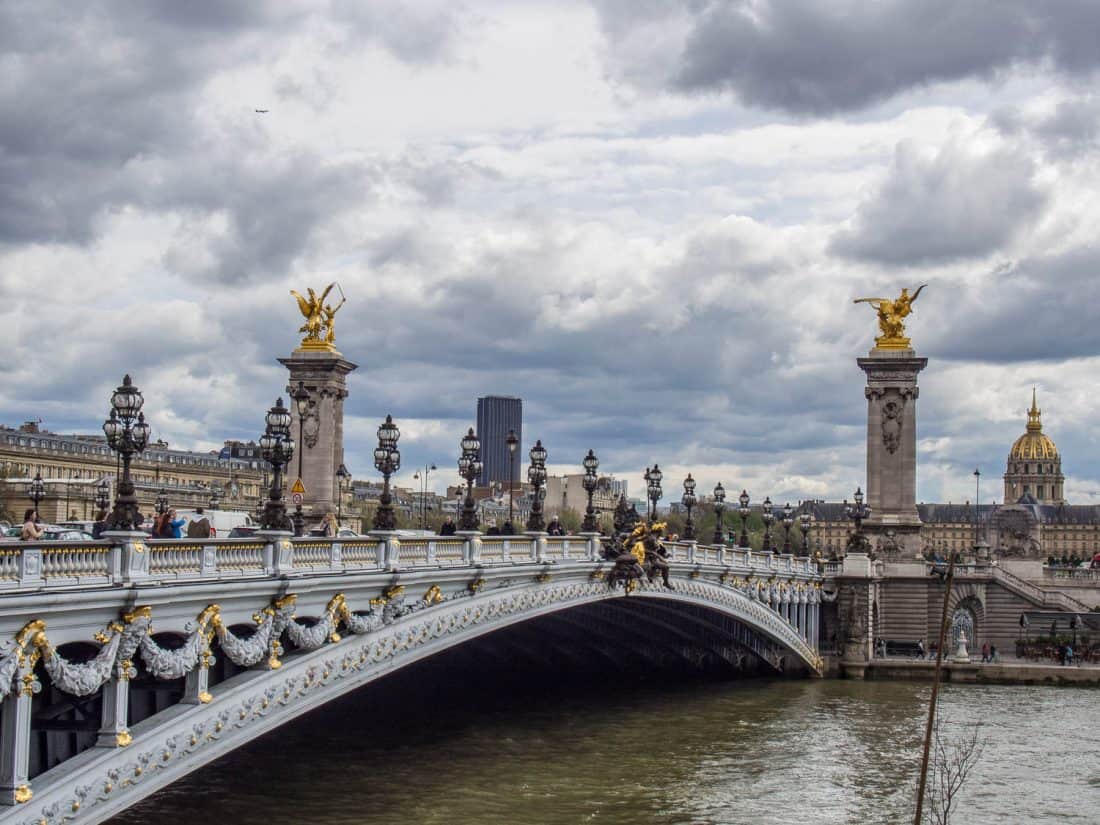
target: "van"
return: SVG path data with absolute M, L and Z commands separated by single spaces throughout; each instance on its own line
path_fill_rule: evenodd
M 211 537 L 227 537 L 232 529 L 236 527 L 252 526 L 254 523 L 250 514 L 244 511 L 218 510 L 211 510 L 207 509 L 200 515 L 193 510 L 177 510 L 177 518 L 184 518 L 189 525 L 191 521 L 200 519 L 204 517 L 209 520 L 212 530 Z M 185 526 L 183 531 L 186 536 L 187 527 Z

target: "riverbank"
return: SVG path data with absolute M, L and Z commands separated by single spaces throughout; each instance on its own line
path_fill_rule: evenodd
M 1100 687 L 1100 665 L 1066 666 L 1038 663 L 1021 660 L 1009 660 L 992 663 L 958 663 L 946 661 L 942 664 L 944 682 L 1013 685 L 1044 685 L 1089 686 Z M 875 658 L 869 663 L 832 662 L 827 674 L 849 678 L 871 680 L 897 680 L 932 681 L 936 662 L 909 658 L 887 658 Z

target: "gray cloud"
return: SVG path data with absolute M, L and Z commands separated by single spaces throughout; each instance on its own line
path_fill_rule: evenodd
M 1048 64 L 1061 71 L 1078 74 L 1092 73 L 1100 63 L 1095 44 L 1100 37 L 1100 7 L 1088 0 L 1054 0 L 1039 5 L 1026 0 L 1007 0 L 995 4 L 941 0 L 914 3 L 895 0 L 871 4 L 842 0 L 767 0 L 751 3 L 740 0 L 687 0 L 646 4 L 644 13 L 635 14 L 634 4 L 598 3 L 615 70 L 632 81 L 641 78 L 681 92 L 733 91 L 746 104 L 816 115 L 859 109 L 915 87 L 972 77 L 991 78 L 1019 63 Z M 637 30 L 654 32 L 649 49 L 638 45 Z M 654 78 L 646 63 L 664 72 Z M 679 55 L 674 65 L 661 54 Z
M 1046 201 L 1046 194 L 1034 183 L 1035 165 L 1025 153 L 1007 148 L 978 155 L 964 143 L 952 141 L 930 157 L 906 142 L 898 145 L 889 175 L 880 188 L 859 207 L 853 226 L 836 234 L 831 250 L 845 256 L 894 265 L 933 264 L 987 255 L 1011 241 L 1017 232 L 1035 221 Z

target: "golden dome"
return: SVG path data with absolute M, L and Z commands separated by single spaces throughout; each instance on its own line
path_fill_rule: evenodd
M 1010 452 L 1010 459 L 1019 460 L 1057 460 L 1059 456 L 1056 446 L 1050 438 L 1042 433 L 1041 412 L 1037 407 L 1035 391 L 1033 388 L 1033 400 L 1031 408 L 1028 412 L 1027 432 L 1015 441 Z

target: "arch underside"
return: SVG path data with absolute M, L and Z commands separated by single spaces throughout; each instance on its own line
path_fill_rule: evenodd
M 162 700 L 144 703 L 153 715 L 132 724 L 133 743 L 125 749 L 90 748 L 37 777 L 34 802 L 25 807 L 26 822 L 38 822 L 50 803 L 60 810 L 79 802 L 82 822 L 99 822 L 175 780 L 297 716 L 416 661 L 468 645 L 471 652 L 520 669 L 551 663 L 564 670 L 601 668 L 609 672 L 704 671 L 727 673 L 817 672 L 816 655 L 789 624 L 768 607 L 726 587 L 677 579 L 673 591 L 644 583 L 628 598 L 599 581 L 585 581 L 506 587 L 474 594 L 455 592 L 446 603 L 405 616 L 364 636 L 346 633 L 341 640 L 312 651 L 289 652 L 279 670 L 222 671 L 223 681 L 211 680 L 212 703 L 203 705 L 167 705 L 163 701 L 174 686 L 159 686 Z M 138 677 L 135 685 L 158 689 Z M 79 800 L 72 795 L 75 788 L 84 789 Z

